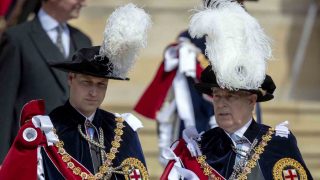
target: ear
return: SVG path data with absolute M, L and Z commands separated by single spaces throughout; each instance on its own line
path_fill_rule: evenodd
M 248 97 L 249 101 L 249 105 L 252 105 L 254 107 L 257 101 L 257 96 L 258 98 L 257 94 L 252 94 Z
M 73 73 L 69 72 L 68 75 L 68 85 L 70 86 L 72 82 L 75 77 L 75 73 Z

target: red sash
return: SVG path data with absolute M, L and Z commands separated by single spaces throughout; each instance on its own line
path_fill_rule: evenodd
M 190 153 L 188 148 L 186 146 L 186 142 L 182 139 L 180 139 L 178 144 L 176 148 L 174 149 L 174 153 L 180 158 L 183 164 L 184 168 L 189 170 L 193 172 L 198 176 L 200 180 L 204 179 L 208 179 L 208 176 L 205 175 L 201 166 L 198 162 L 196 158 L 197 157 L 192 157 Z M 175 162 L 175 160 L 170 160 L 165 169 L 160 179 L 163 180 L 167 180 L 170 173 L 172 169 Z M 211 174 L 217 179 L 225 180 L 225 178 L 212 168 L 211 169 Z

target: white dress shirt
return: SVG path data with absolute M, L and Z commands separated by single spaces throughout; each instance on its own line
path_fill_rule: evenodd
M 46 32 L 49 37 L 54 44 L 56 44 L 57 38 L 57 34 L 58 36 L 56 29 L 59 25 L 59 22 L 57 21 L 52 17 L 48 14 L 41 8 L 39 11 L 38 15 L 41 25 Z M 66 23 L 60 23 L 63 28 L 62 35 L 62 42 L 66 58 L 67 56 L 68 58 L 70 51 L 70 32 L 68 28 Z

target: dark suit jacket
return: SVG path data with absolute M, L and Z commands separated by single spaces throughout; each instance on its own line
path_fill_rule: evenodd
M 17 132 L 19 124 L 18 120 L 20 115 L 20 111 L 25 103 L 33 99 L 44 99 L 46 103 L 46 111 L 49 112 L 54 108 L 64 103 L 67 99 L 68 95 L 67 78 L 66 73 L 50 68 L 49 63 L 62 61 L 66 60 L 52 41 L 43 29 L 37 17 L 33 20 L 8 29 L 3 35 L 0 45 L 0 104 L 1 110 L 0 125 L 0 165 L 3 160 L 6 153 Z M 84 34 L 77 29 L 69 26 L 70 33 L 70 55 L 72 55 L 74 50 L 85 47 L 89 47 L 91 43 L 90 39 Z

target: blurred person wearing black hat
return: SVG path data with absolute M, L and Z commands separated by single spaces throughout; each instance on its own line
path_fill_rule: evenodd
M 296 138 L 288 128 L 288 121 L 281 123 L 274 128 L 263 124 L 255 123 L 252 112 L 256 103 L 268 101 L 274 98 L 275 85 L 271 77 L 266 74 L 266 64 L 271 55 L 271 49 L 269 40 L 256 20 L 251 16 L 235 1 L 227 0 L 214 0 L 209 2 L 205 0 L 205 5 L 191 17 L 189 32 L 193 38 L 206 35 L 206 49 L 210 64 L 201 74 L 201 82 L 195 85 L 198 91 L 212 96 L 212 102 L 218 127 L 199 134 L 195 129 L 186 129 L 183 133 L 183 138 L 172 145 L 171 149 L 167 149 L 167 157 L 171 160 L 168 164 L 162 175 L 161 179 L 240 179 L 258 180 L 281 179 L 313 179 L 304 161 L 297 145 Z
M 163 150 L 168 147 L 177 139 L 181 137 L 183 129 L 193 126 L 200 132 L 210 129 L 216 125 L 213 115 L 213 110 L 210 101 L 204 97 L 195 89 L 194 84 L 199 81 L 201 73 L 203 69 L 203 64 L 209 64 L 205 57 L 205 38 L 192 38 L 188 32 L 188 30 L 183 30 L 178 36 L 175 42 L 166 47 L 163 54 L 163 60 L 158 69 L 154 78 L 137 103 L 134 108 L 135 111 L 144 116 L 152 120 L 156 120 L 157 125 L 159 153 L 159 161 L 164 167 L 167 163 L 167 160 L 163 156 Z
M 50 112 L 49 116 L 45 116 L 43 111 L 32 112 L 36 109 L 44 109 L 41 101 L 31 102 L 24 107 L 21 119 L 21 128 L 15 141 L 6 158 L 0 171 L 0 179 L 18 179 L 24 176 L 28 179 L 35 177 L 48 180 L 67 179 L 148 179 L 148 174 L 144 157 L 138 136 L 137 130 L 143 127 L 141 122 L 136 117 L 129 113 L 119 114 L 106 111 L 99 108 L 104 100 L 109 80 L 130 80 L 127 76 L 128 72 L 133 66 L 140 49 L 146 46 L 147 31 L 151 24 L 150 16 L 142 9 L 132 4 L 118 7 L 108 19 L 102 45 L 78 50 L 72 57 L 72 61 L 49 63 L 52 68 L 68 72 L 69 98 L 65 104 L 56 108 Z M 28 168 L 19 165 L 21 161 L 32 162 Z M 13 173 L 19 170 L 19 176 Z
M 41 8 L 33 20 L 6 29 L 1 38 L 0 47 L 0 95 L 1 93 L 0 103 L 2 115 L 0 121 L 2 125 L 0 129 L 0 143 L 2 147 L 0 150 L 0 165 L 5 156 L 19 128 L 19 119 L 20 111 L 24 104 L 32 99 L 43 98 L 46 102 L 46 111 L 49 112 L 54 108 L 67 100 L 68 95 L 67 78 L 66 73 L 51 69 L 48 63 L 55 62 L 60 62 L 66 60 L 70 60 L 73 53 L 78 49 L 91 46 L 91 41 L 87 35 L 67 23 L 69 20 L 78 18 L 81 9 L 85 4 L 85 0 L 42 0 Z

